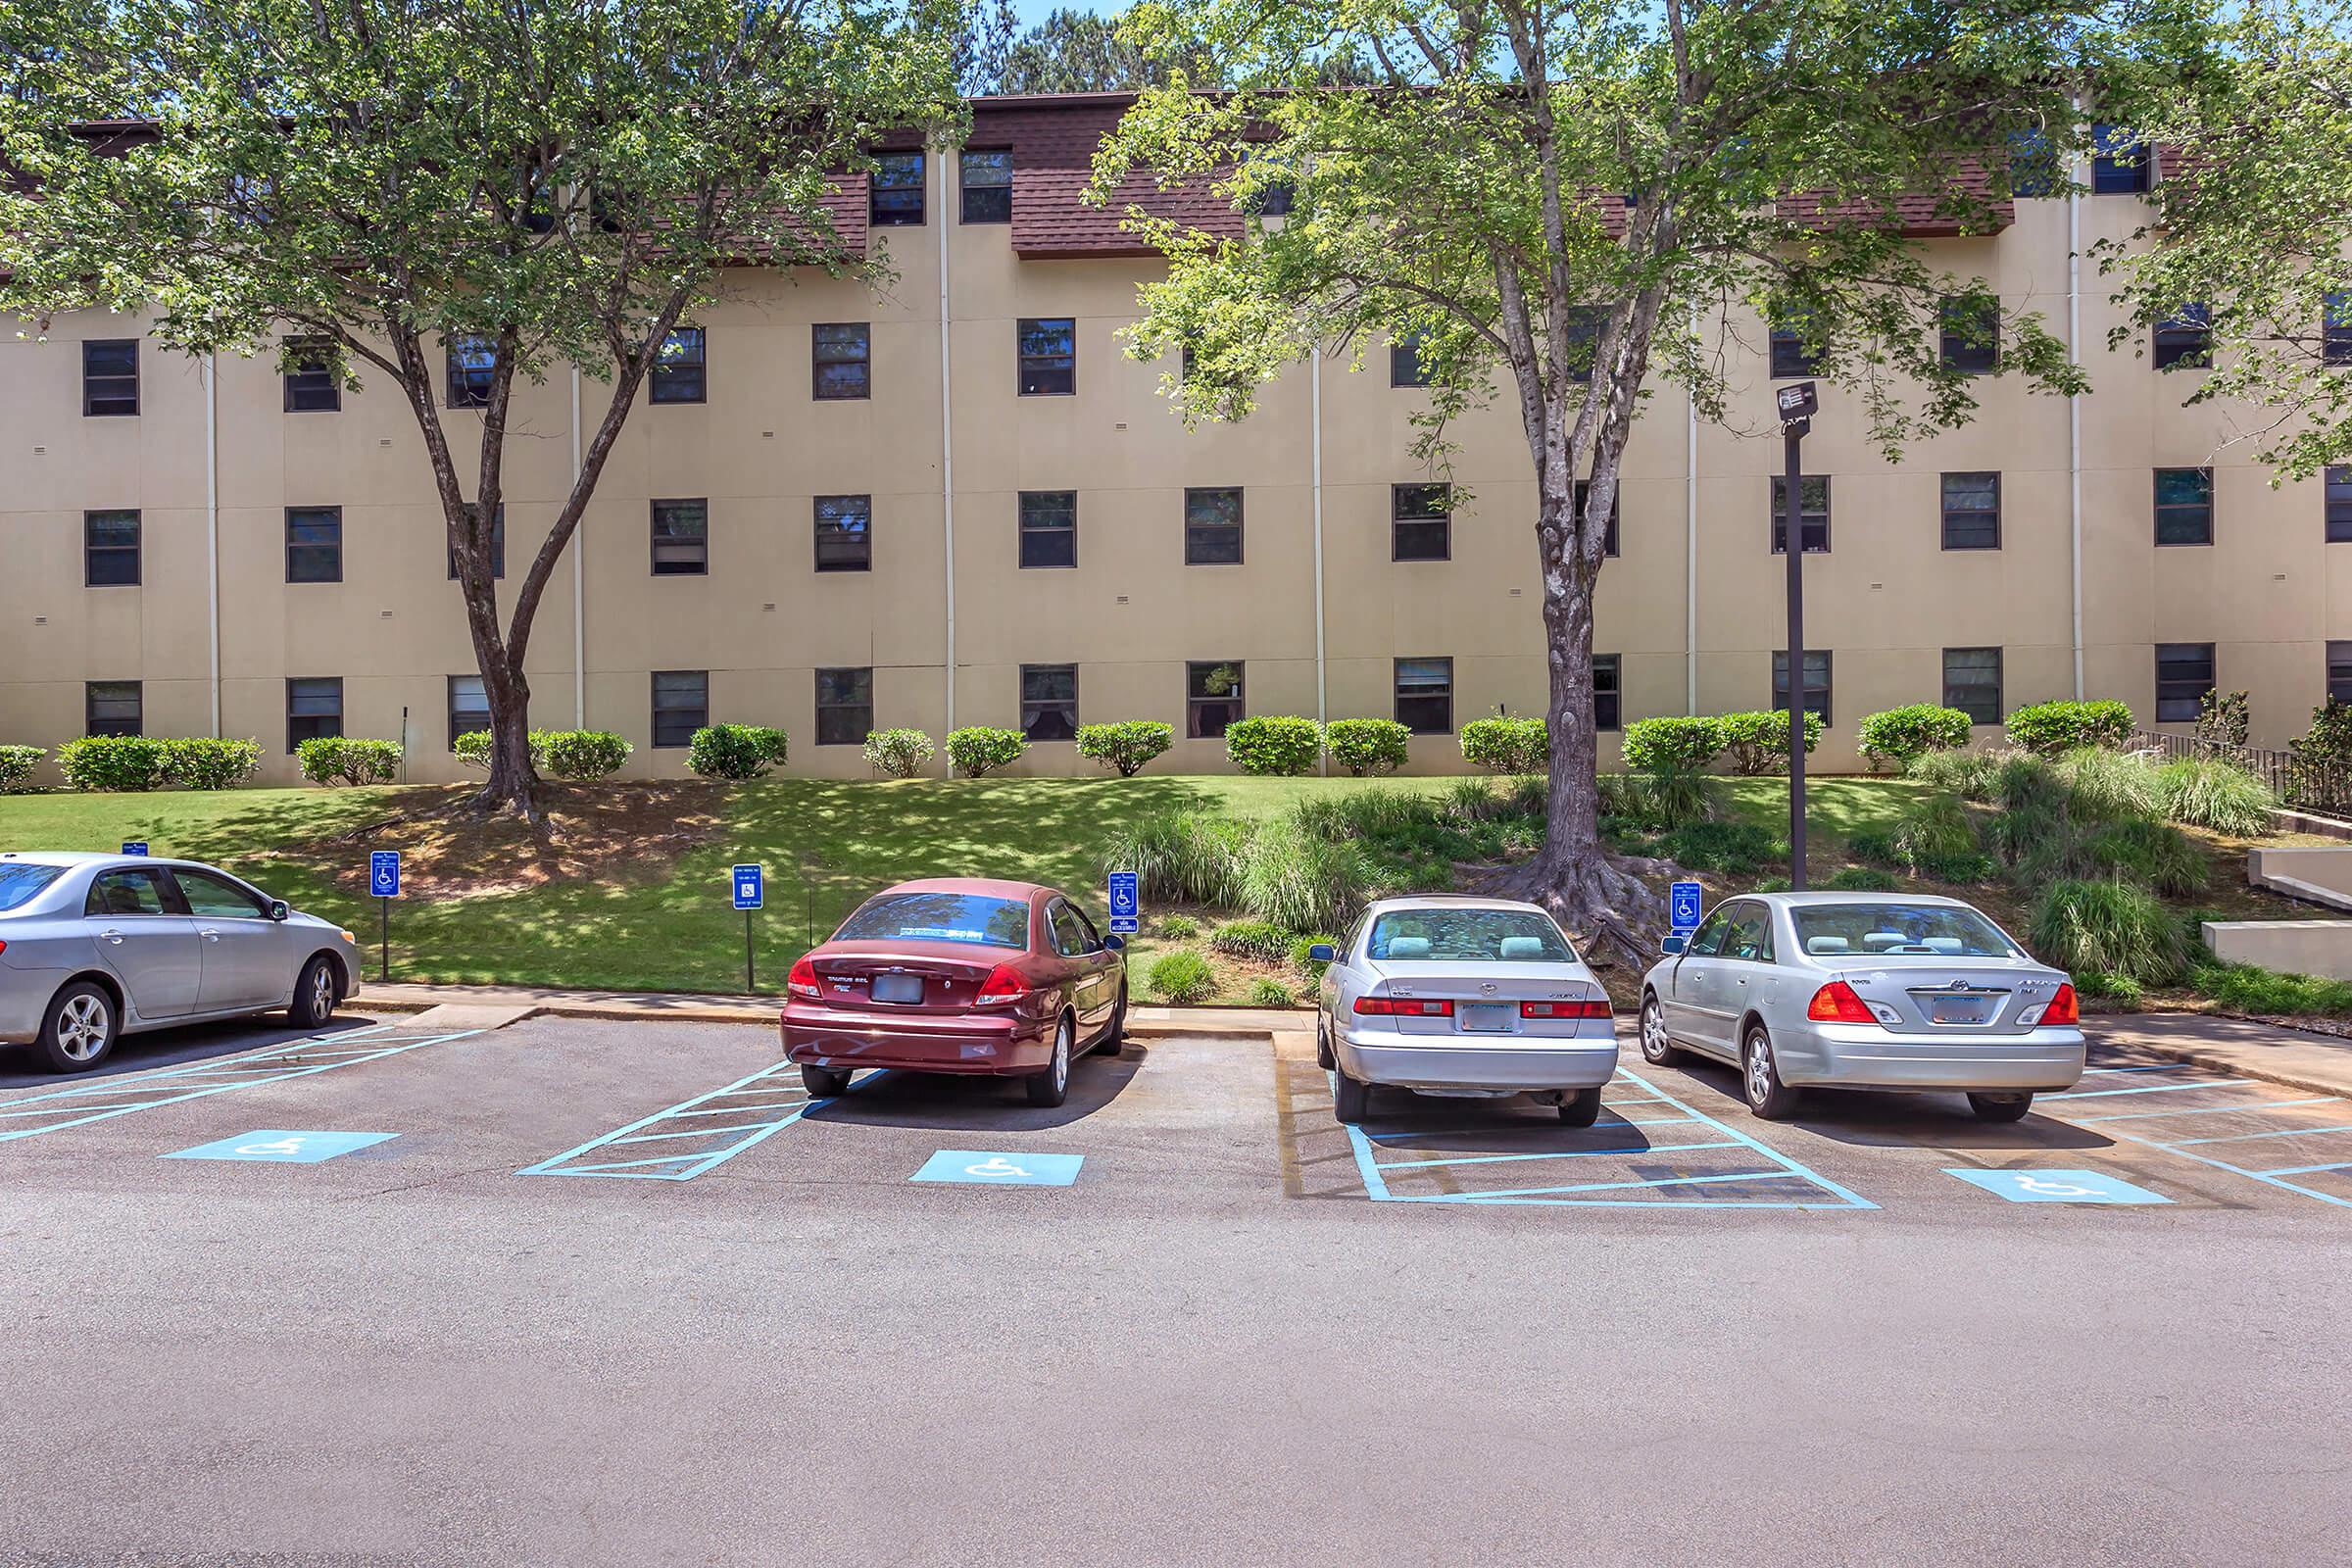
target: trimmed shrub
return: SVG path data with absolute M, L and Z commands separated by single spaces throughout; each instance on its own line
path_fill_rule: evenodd
M 2291 803 L 2328 808 L 2338 808 L 2345 770 L 2352 767 L 2352 707 L 2329 700 L 2314 709 L 2312 722 L 2306 734 L 2289 742 L 2290 763 L 2287 791 Z
M 1076 753 L 1117 772 L 1120 777 L 1131 777 L 1153 759 L 1167 751 L 1173 742 L 1173 726 L 1158 721 L 1131 720 L 1110 723 L 1080 725 L 1076 733 Z
M 20 745 L 0 746 L 0 793 L 13 793 L 23 789 L 39 763 L 48 754 L 44 748 Z
M 1669 768 L 1703 770 L 1715 760 L 1727 743 L 1721 720 L 1710 716 L 1667 716 L 1642 719 L 1625 725 L 1621 747 L 1627 766 L 1647 771 Z
M 1787 710 L 1725 714 L 1719 719 L 1732 770 L 1744 775 L 1765 775 L 1786 769 L 1789 736 L 1788 717 Z M 1804 722 L 1804 750 L 1809 757 L 1817 747 L 1824 727 L 1819 716 L 1807 711 Z
M 1902 768 L 1926 755 L 1967 747 L 1973 724 L 1967 712 L 1932 704 L 1913 704 L 1865 715 L 1858 728 L 1859 753 L 1872 760 L 1874 768 L 1887 763 Z
M 458 736 L 453 743 L 453 752 L 460 764 L 487 770 L 491 764 L 492 735 L 488 729 L 466 732 Z
M 1378 776 L 1403 766 L 1407 760 L 1408 727 L 1395 720 L 1372 718 L 1348 718 L 1331 721 L 1325 728 L 1325 739 L 1333 760 L 1354 776 Z
M 216 790 L 231 788 L 251 777 L 261 766 L 262 749 L 257 739 L 236 740 L 203 737 L 165 740 L 165 772 L 172 781 L 189 789 Z
M 697 729 L 690 739 L 688 761 L 691 770 L 702 777 L 738 781 L 758 778 L 785 760 L 789 750 L 786 732 L 776 728 L 738 724 L 718 724 Z
M 1997 751 L 1931 751 L 1907 763 L 1904 775 L 1936 789 L 1946 791 L 1974 801 L 1988 802 L 1994 798 L 2005 755 Z
M 297 761 L 303 777 L 314 784 L 360 786 L 387 784 L 396 779 L 402 757 L 402 747 L 398 741 L 343 737 L 306 739 L 297 748 Z
M 928 735 L 920 730 L 899 728 L 869 732 L 863 744 L 863 757 L 874 769 L 888 777 L 903 779 L 914 777 L 923 771 L 937 750 Z
M 2179 760 L 2156 769 L 2155 796 L 2162 812 L 2171 820 L 2239 837 L 2257 837 L 2269 831 L 2277 799 L 2266 783 L 2233 763 L 2214 759 Z
M 2203 852 L 2175 826 L 2153 820 L 2135 819 L 2109 823 L 2083 839 L 2080 854 L 2089 867 L 2108 874 L 2125 876 L 2162 896 L 2175 899 L 2205 890 L 2212 869 Z
M 1297 1000 L 1289 988 L 1273 978 L 1262 976 L 1252 981 L 1248 993 L 1249 1004 L 1253 1006 L 1266 1007 L 1290 1007 L 1297 1004 Z
M 1173 940 L 1188 940 L 1197 936 L 1200 930 L 1199 921 L 1189 914 L 1177 912 L 1161 916 L 1155 923 L 1159 934 Z
M 1295 776 L 1313 769 L 1323 748 L 1321 728 L 1314 719 L 1285 715 L 1259 715 L 1234 721 L 1226 731 L 1228 758 L 1245 773 L 1263 776 Z
M 2116 701 L 2055 701 L 2020 708 L 2009 714 L 2005 726 L 2013 744 L 2036 755 L 2052 756 L 2084 746 L 2120 747 L 2128 741 L 2134 726 L 2134 715 L 2126 704 Z
M 79 792 L 144 792 L 160 787 L 167 777 L 168 749 L 164 741 L 144 736 L 84 736 L 68 742 L 59 748 L 57 760 L 69 786 Z
M 1459 734 L 1459 743 L 1466 761 L 1504 774 L 1538 774 L 1548 770 L 1549 741 L 1545 721 L 1538 717 L 1495 717 L 1479 718 L 1464 725 Z
M 1325 934 L 1316 934 L 1298 938 L 1291 944 L 1288 956 L 1292 967 L 1307 977 L 1311 981 L 1318 981 L 1328 964 L 1309 956 L 1311 948 L 1318 945 L 1328 945 L 1336 951 L 1341 942 L 1338 937 Z
M 611 776 L 622 767 L 634 751 L 630 743 L 617 733 L 584 730 L 534 732 L 532 736 L 533 765 L 550 777 L 572 782 L 598 782 Z M 781 734 L 779 730 L 779 751 L 777 760 L 781 761 Z
M 1369 897 L 1369 872 L 1360 848 L 1352 841 L 1335 843 L 1307 834 L 1287 818 L 1260 825 L 1242 848 L 1233 903 L 1251 917 L 1292 930 L 1314 930 L 1344 925 L 1355 916 Z
M 2054 764 L 2057 778 L 2067 789 L 2069 812 L 2082 821 L 2148 820 L 2158 815 L 2155 770 L 2143 756 L 2091 747 L 2069 750 Z
M 1289 931 L 1270 922 L 1255 920 L 1237 920 L 1215 926 L 1208 945 L 1216 951 L 1279 963 L 1286 957 L 1293 939 Z
M 1786 857 L 1786 848 L 1776 842 L 1764 828 L 1746 821 L 1703 821 L 1685 825 L 1664 835 L 1664 846 L 1669 856 L 1681 866 L 1696 870 L 1710 870 L 1731 874 L 1753 874 L 1769 861 Z
M 1175 903 L 1232 906 L 1246 830 L 1241 823 L 1209 814 L 1190 811 L 1159 811 L 1110 827 L 1101 862 L 1104 871 L 1123 870 L 1139 873 L 1139 892 L 1147 899 Z
M 1152 965 L 1147 976 L 1147 988 L 1154 995 L 1171 1004 L 1185 1004 L 1202 1000 L 1215 992 L 1215 975 L 1209 963 L 1200 954 L 1188 950 L 1179 950 L 1160 956 Z
M 1016 729 L 968 726 L 951 731 L 947 737 L 947 750 L 952 767 L 960 770 L 967 778 L 978 778 L 997 768 L 1008 765 L 1019 759 L 1026 749 L 1027 741 L 1023 734 Z
M 2115 975 L 2148 986 L 2170 985 L 2180 978 L 2188 947 L 2181 927 L 2150 892 L 2122 882 L 2061 879 L 2046 886 L 2033 908 L 2030 929 L 2031 945 L 2043 959 L 2075 973 L 2090 971 Z
M 1882 892 L 1894 891 L 1898 886 L 1897 880 L 1884 871 L 1862 866 L 1850 866 L 1841 869 L 1832 875 L 1823 885 L 1828 891 Z
M 2250 732 L 2250 695 L 2242 690 L 2226 693 L 2210 688 L 2200 696 L 2196 734 L 2199 739 L 2214 745 L 2234 748 L 2245 746 Z
M 2144 999 L 2144 990 L 2138 982 L 2127 976 L 2096 971 L 2075 973 L 2073 980 L 2080 1000 L 2084 1003 L 2111 1003 L 2125 1008 L 2137 1007 Z

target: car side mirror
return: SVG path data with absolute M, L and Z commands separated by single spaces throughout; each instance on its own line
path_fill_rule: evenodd
M 1688 938 L 1680 934 L 1669 934 L 1661 940 L 1660 951 L 1662 956 L 1677 956 L 1687 952 Z
M 1329 963 L 1336 960 L 1336 949 L 1330 944 L 1317 943 L 1310 946 L 1308 950 L 1308 956 L 1311 961 Z
M 269 918 L 275 922 L 283 922 L 290 918 L 290 907 L 284 901 L 272 900 L 269 908 Z
M 1106 951 L 1115 952 L 1122 952 L 1126 946 L 1126 941 L 1123 936 L 1116 934 L 1107 934 L 1102 939 L 1102 946 Z

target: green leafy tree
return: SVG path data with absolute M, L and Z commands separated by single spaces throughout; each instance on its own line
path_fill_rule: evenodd
M 528 744 L 526 655 L 537 610 L 644 382 L 681 320 L 722 295 L 731 270 L 749 266 L 878 278 L 885 267 L 838 236 L 827 202 L 884 130 L 952 131 L 959 117 L 951 59 L 964 20 L 957 0 L 21 0 L 0 10 L 0 48 L 14 91 L 0 100 L 0 162 L 25 177 L 0 189 L 0 310 L 35 319 L 91 308 L 145 318 L 156 341 L 188 354 L 278 352 L 288 337 L 320 341 L 349 386 L 395 390 L 415 415 L 492 716 L 489 776 L 476 802 L 543 820 Z M 519 388 L 575 368 L 593 383 L 578 474 L 501 615 L 487 519 L 497 516 Z M 475 357 L 469 409 L 443 404 L 445 347 Z
M 1851 391 L 1834 406 L 1886 451 L 1968 418 L 1977 378 L 1940 361 L 1940 323 L 1997 342 L 1999 369 L 2055 394 L 2086 384 L 2037 315 L 2007 309 L 1985 280 L 1937 268 L 1894 221 L 1897 201 L 1926 202 L 1943 231 L 1991 233 L 2012 186 L 2011 152 L 2027 134 L 2061 159 L 2082 145 L 2072 96 L 2095 75 L 2163 55 L 2170 38 L 2091 0 L 2026 0 L 1996 8 L 1859 0 L 1782 5 L 1663 0 L 1146 0 L 1122 33 L 1155 60 L 1204 53 L 1224 63 L 1233 92 L 1199 94 L 1186 74 L 1145 93 L 1097 159 L 1097 200 L 1134 171 L 1171 181 L 1210 181 L 1247 212 L 1286 185 L 1290 211 L 1231 242 L 1131 209 L 1126 221 L 1167 258 L 1168 275 L 1142 288 L 1145 315 L 1128 345 L 1140 359 L 1191 348 L 1193 370 L 1165 385 L 1188 419 L 1239 416 L 1287 361 L 1412 341 L 1432 389 L 1422 450 L 1443 466 L 1446 422 L 1498 395 L 1522 424 L 1536 481 L 1535 538 L 1549 666 L 1547 835 L 1524 884 L 1573 922 L 1606 910 L 1653 920 L 1657 898 L 1603 852 L 1597 834 L 1592 647 L 1594 588 L 1628 437 L 1641 403 L 1660 380 L 1688 387 L 1703 416 L 1727 416 L 1726 342 L 1764 315 L 1800 324 L 1825 381 Z M 1312 92 L 1333 57 L 1375 61 L 1387 91 Z

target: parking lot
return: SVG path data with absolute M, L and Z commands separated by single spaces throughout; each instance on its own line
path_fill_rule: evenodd
M 2080 1086 L 2010 1127 L 1978 1123 L 1959 1099 L 1817 1094 L 1792 1123 L 1750 1117 L 1728 1068 L 1644 1066 L 1633 1050 L 1590 1130 L 1527 1102 L 1386 1099 L 1359 1130 L 1338 1124 L 1308 1039 L 1152 1038 L 1078 1063 L 1064 1107 L 1032 1110 L 1012 1084 L 877 1073 L 811 1102 L 763 1029 L 538 1018 L 481 1031 L 386 1016 L 322 1032 L 200 1030 L 129 1043 L 106 1077 L 56 1080 L 0 1060 L 0 1301 L 14 1330 L 0 1358 L 16 1434 L 0 1497 L 0 1562 L 1454 1561 L 1886 1561 L 2308 1562 L 2335 1555 L 2346 1514 L 2343 1299 L 2352 1219 L 2352 1103 L 2105 1052 Z

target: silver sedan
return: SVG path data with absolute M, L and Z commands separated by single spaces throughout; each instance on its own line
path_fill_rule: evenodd
M 298 1027 L 321 1026 L 356 983 L 361 961 L 353 933 L 298 911 L 226 872 L 196 862 L 88 854 L 12 852 L 0 855 L 0 1044 L 34 1044 L 54 1071 L 84 1071 L 105 1059 L 122 1034 L 283 1008 Z
M 1447 1097 L 1498 1098 L 1527 1093 L 1556 1104 L 1569 1125 L 1592 1126 L 1618 1060 L 1611 1008 L 1605 992 L 1548 914 L 1536 905 L 1476 898 L 1431 896 L 1376 901 L 1338 949 L 1317 944 L 1311 955 L 1326 962 L 1318 1003 L 1318 1061 L 1336 1073 L 1336 1113 L 1342 1123 L 1364 1120 L 1375 1084 Z
M 1744 1099 L 1760 1117 L 1789 1115 L 1803 1085 L 1966 1094 L 1978 1117 L 2010 1122 L 2027 1114 L 2034 1093 L 2070 1088 L 2083 1072 L 2084 1051 L 2076 994 L 2068 974 L 2036 961 L 1982 912 L 1961 901 L 1928 896 L 1783 893 L 1746 896 L 1719 905 L 1684 945 L 1674 938 L 1644 979 L 1641 1017 L 1642 1054 L 1652 1065 L 1672 1063 L 1688 1050 L 1740 1066 Z

